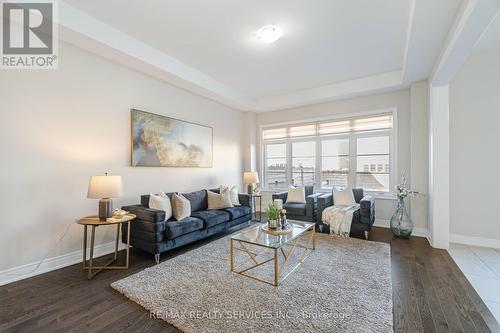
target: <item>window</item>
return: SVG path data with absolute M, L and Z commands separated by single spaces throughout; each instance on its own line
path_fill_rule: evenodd
M 287 158 L 286 149 L 286 144 L 266 144 L 266 158 L 265 165 L 266 175 L 265 179 L 267 187 L 271 188 L 275 188 L 286 187 L 287 182 L 286 169 L 286 162 Z
M 369 192 L 389 192 L 395 186 L 393 146 L 394 148 L 393 117 L 392 111 L 360 117 L 355 117 L 264 128 L 262 129 L 263 157 L 263 186 L 269 188 L 285 188 L 291 185 L 314 185 L 317 190 L 330 190 L 334 187 L 343 187 L 350 185 L 363 188 Z
M 316 160 L 315 155 L 315 151 L 316 141 L 307 141 L 305 142 L 292 142 L 292 184 L 297 186 L 314 185 L 315 181 L 315 166 Z
M 356 185 L 368 191 L 389 191 L 390 183 L 390 172 L 389 168 L 384 169 L 383 165 L 389 166 L 390 154 L 390 140 L 389 136 L 374 136 L 372 137 L 358 137 L 356 144 L 356 158 L 357 162 Z M 366 172 L 365 165 L 370 164 L 370 171 Z
M 330 189 L 334 187 L 344 187 L 348 185 L 349 181 L 349 139 L 336 139 L 332 140 L 325 140 L 321 141 L 321 148 L 322 152 L 321 159 L 321 187 L 323 188 Z

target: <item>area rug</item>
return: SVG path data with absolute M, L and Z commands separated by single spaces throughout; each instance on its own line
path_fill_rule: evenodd
M 361 240 L 340 238 L 320 233 L 316 238 L 316 249 L 278 288 L 229 272 L 229 238 L 225 237 L 113 283 L 112 287 L 148 310 L 152 318 L 160 318 L 186 333 L 211 332 L 393 332 L 390 248 L 388 244 Z M 235 262 L 238 270 L 252 264 L 246 253 L 235 251 Z M 272 261 L 255 269 L 263 277 L 267 274 L 272 277 L 273 267 Z M 270 252 L 261 254 L 262 259 L 272 256 Z M 295 251 L 299 257 L 300 251 Z

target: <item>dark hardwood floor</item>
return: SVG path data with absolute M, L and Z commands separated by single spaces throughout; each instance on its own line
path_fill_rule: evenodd
M 110 287 L 110 283 L 154 264 L 153 256 L 137 251 L 131 250 L 131 268 L 127 270 L 104 271 L 88 282 L 80 264 L 75 265 L 28 279 L 0 287 L 0 332 L 65 332 L 69 331 L 92 332 L 178 332 L 175 328 L 160 320 L 150 318 L 148 311 L 121 295 Z M 413 237 L 409 240 L 393 239 L 389 229 L 374 228 L 370 240 L 391 243 L 394 317 L 394 332 L 500 332 L 499 325 L 446 251 L 432 249 L 425 238 Z M 162 256 L 162 262 L 214 239 L 212 238 L 175 251 Z

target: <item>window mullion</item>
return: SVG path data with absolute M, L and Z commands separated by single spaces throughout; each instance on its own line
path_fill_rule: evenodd
M 292 186 L 292 145 L 290 140 L 288 138 L 286 145 L 286 166 L 287 164 L 286 172 L 286 176 L 287 186 L 288 188 L 291 184 Z
M 356 135 L 352 134 L 349 137 L 349 183 L 353 188 L 356 187 L 356 170 L 357 166 L 356 151 Z
M 267 188 L 268 180 L 268 165 L 267 167 L 268 161 L 267 144 L 264 144 L 263 147 L 263 159 L 262 157 L 263 162 L 262 166 L 263 174 L 263 181 L 262 179 L 264 186 L 266 186 Z
M 321 189 L 322 185 L 321 173 L 322 171 L 322 141 L 319 136 L 316 139 L 315 149 L 316 153 L 315 160 L 315 174 L 314 189 L 316 190 Z

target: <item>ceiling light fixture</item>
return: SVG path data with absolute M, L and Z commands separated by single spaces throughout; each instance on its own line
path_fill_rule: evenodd
M 264 43 L 269 44 L 273 43 L 279 39 L 282 35 L 282 31 L 278 25 L 266 25 L 259 29 L 256 34 L 256 38 L 260 41 Z

